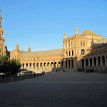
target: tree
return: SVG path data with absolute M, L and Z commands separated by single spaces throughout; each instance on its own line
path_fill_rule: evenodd
M 21 66 L 21 64 L 19 60 L 18 59 L 14 59 L 8 60 L 8 58 L 5 54 L 4 56 L 0 56 L 0 72 L 5 74 L 6 75 L 17 75 L 18 71 L 19 73 L 19 69 Z
M 9 62 L 10 69 L 11 73 L 11 75 L 17 75 L 18 71 L 19 73 L 19 69 L 21 66 L 21 64 L 19 60 L 17 59 L 11 59 Z

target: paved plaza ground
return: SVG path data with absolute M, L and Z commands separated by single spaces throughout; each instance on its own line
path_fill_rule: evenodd
M 39 77 L 31 79 L 27 79 L 22 81 L 18 81 L 5 83 L 0 83 L 0 107 L 107 107 L 107 74 L 105 73 L 90 73 L 70 72 L 51 72 Z

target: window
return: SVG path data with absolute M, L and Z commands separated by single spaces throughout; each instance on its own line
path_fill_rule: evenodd
M 72 46 L 72 41 L 71 43 L 71 48 Z
M 85 42 L 83 42 L 83 46 L 85 46 Z
M 83 49 L 81 49 L 81 55 L 84 55 L 85 54 L 85 50 Z
M 70 46 L 70 41 L 69 44 L 69 49 L 71 45 Z
M 69 52 L 69 57 L 70 55 L 70 50 Z
M 85 41 L 81 41 L 80 45 L 83 46 L 85 46 Z
M 72 55 L 73 57 L 74 53 L 72 50 Z
M 66 52 L 66 56 L 68 56 L 68 52 Z

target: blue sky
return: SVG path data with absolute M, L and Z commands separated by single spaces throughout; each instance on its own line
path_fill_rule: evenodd
M 3 24 L 3 28 L 5 32 L 5 43 L 7 46 L 9 50 L 14 50 L 17 43 L 20 45 L 20 49 L 23 50 L 27 50 L 29 46 L 30 46 L 33 51 L 43 50 L 47 50 L 61 48 L 63 47 L 63 36 L 64 32 L 66 32 L 68 36 L 72 36 L 74 34 L 74 30 L 77 25 L 79 32 L 80 33 L 84 31 L 84 30 L 89 29 L 93 31 L 98 34 L 102 35 L 103 37 L 107 37 L 107 0 L 0 0 L 0 9 L 2 10 Z

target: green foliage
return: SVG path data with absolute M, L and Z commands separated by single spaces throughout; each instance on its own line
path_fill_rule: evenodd
M 1 56 L 0 54 L 0 64 L 2 64 L 8 62 L 8 57 L 5 55 Z
M 0 56 L 0 72 L 5 74 L 6 75 L 17 75 L 18 71 L 19 73 L 19 67 L 20 69 L 21 65 L 20 61 L 16 59 L 12 59 L 9 61 L 7 56 Z

